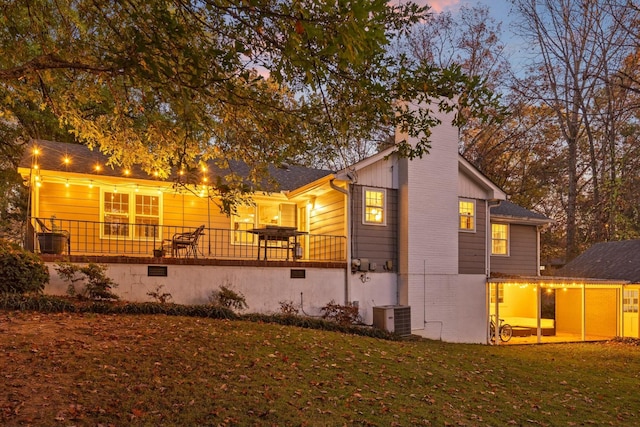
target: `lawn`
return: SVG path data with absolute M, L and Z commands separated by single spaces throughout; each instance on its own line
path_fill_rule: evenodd
M 159 425 L 377 425 L 381 426 L 446 425 L 458 426 L 509 425 L 546 426 L 603 425 L 640 425 L 639 375 L 640 371 L 640 346 L 619 342 L 525 346 L 500 346 L 460 345 L 424 340 L 396 342 L 288 326 L 237 321 L 149 315 L 48 314 L 1 311 L 0 316 L 0 365 L 3 385 L 0 389 L 0 423 L 4 425 L 90 426 Z

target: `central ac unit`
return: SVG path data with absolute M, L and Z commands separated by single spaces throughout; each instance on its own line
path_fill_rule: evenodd
M 374 327 L 392 332 L 402 336 L 407 336 L 411 334 L 411 325 L 410 306 L 390 305 L 382 306 L 373 307 L 373 323 Z

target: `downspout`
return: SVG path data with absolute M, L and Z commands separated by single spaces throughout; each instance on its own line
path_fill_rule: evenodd
M 537 226 L 536 229 L 537 233 L 536 238 L 536 266 L 537 272 L 536 276 L 540 276 L 541 275 L 540 270 L 541 257 L 540 256 L 541 244 L 541 240 L 540 236 L 541 232 L 541 226 Z
M 338 186 L 334 184 L 335 178 L 332 178 L 329 182 L 331 188 L 345 195 L 346 226 L 347 242 L 346 248 L 347 250 L 346 258 L 345 277 L 344 289 L 345 295 L 345 305 L 351 301 L 350 293 L 349 278 L 349 266 L 351 258 L 351 209 L 350 202 L 349 191 Z

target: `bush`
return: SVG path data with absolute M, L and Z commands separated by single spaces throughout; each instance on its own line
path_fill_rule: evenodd
M 35 311 L 45 313 L 77 312 L 76 308 L 71 302 L 61 298 L 53 296 L 40 294 L 36 295 L 2 294 L 0 294 L 0 309 L 5 310 Z
M 244 295 L 240 293 L 236 292 L 227 286 L 223 285 L 217 291 L 213 291 L 210 297 L 210 303 L 215 306 L 220 306 L 228 309 L 243 310 L 248 308 Z
M 293 301 L 279 301 L 280 307 L 280 312 L 285 315 L 295 316 L 299 314 L 299 309 L 295 307 Z
M 21 294 L 31 292 L 41 293 L 44 289 L 45 284 L 49 282 L 49 272 L 45 264 L 37 255 L 23 249 L 17 245 L 4 240 L 0 239 L 0 293 L 14 293 Z
M 55 269 L 63 280 L 69 282 L 67 293 L 72 297 L 76 296 L 82 298 L 86 298 L 94 300 L 117 300 L 120 298 L 110 290 L 118 285 L 106 275 L 107 266 L 93 263 L 90 263 L 85 266 L 81 266 L 67 262 L 61 262 L 56 265 Z M 76 282 L 82 282 L 84 286 L 79 292 L 76 288 Z
M 325 319 L 331 320 L 343 325 L 348 325 L 357 323 L 361 323 L 361 319 L 358 306 L 354 304 L 349 303 L 346 305 L 337 304 L 333 299 L 328 304 L 321 308 L 322 318 Z
M 151 297 L 157 302 L 163 304 L 167 303 L 172 299 L 172 295 L 171 294 L 166 292 L 162 292 L 163 285 L 157 285 L 154 291 L 150 291 L 146 294 Z

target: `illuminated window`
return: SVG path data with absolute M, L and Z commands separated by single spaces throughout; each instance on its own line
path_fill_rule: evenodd
M 151 238 L 158 238 L 160 234 L 159 226 L 160 224 L 160 195 L 156 194 L 141 194 L 115 190 L 111 192 L 107 191 L 103 192 L 103 237 L 132 237 L 144 239 Z
M 296 226 L 296 204 L 279 204 L 275 203 L 261 202 L 254 206 L 238 206 L 235 215 L 231 216 L 232 240 L 233 244 L 257 244 L 257 236 L 246 231 L 248 230 L 269 226 Z
M 235 215 L 232 216 L 233 244 L 253 244 L 258 241 L 254 239 L 255 235 L 247 232 L 247 230 L 250 230 L 256 227 L 256 206 L 238 206 Z
M 508 237 L 509 229 L 507 224 L 491 224 L 492 242 L 492 255 L 508 255 Z
M 471 200 L 459 200 L 459 229 L 466 231 L 475 231 L 475 201 Z
M 129 236 L 129 197 L 128 193 L 104 192 L 104 236 Z
M 498 302 L 503 304 L 504 300 L 504 288 L 503 284 L 498 284 Z M 495 292 L 495 288 L 496 284 L 491 282 L 490 287 L 490 303 L 495 304 L 495 296 L 496 298 Z
M 135 231 L 135 237 L 141 237 L 145 238 L 158 237 L 159 213 L 160 209 L 159 204 L 159 197 L 156 195 L 135 194 L 136 201 L 134 223 L 136 224 Z
M 363 200 L 364 208 L 364 216 L 363 220 L 364 224 L 368 224 L 385 225 L 386 221 L 385 212 L 385 205 L 386 199 L 384 190 L 365 189 L 363 194 L 364 202 Z
M 628 313 L 638 313 L 639 309 L 639 290 L 635 289 L 631 289 L 629 290 L 624 290 L 623 303 L 623 312 Z

